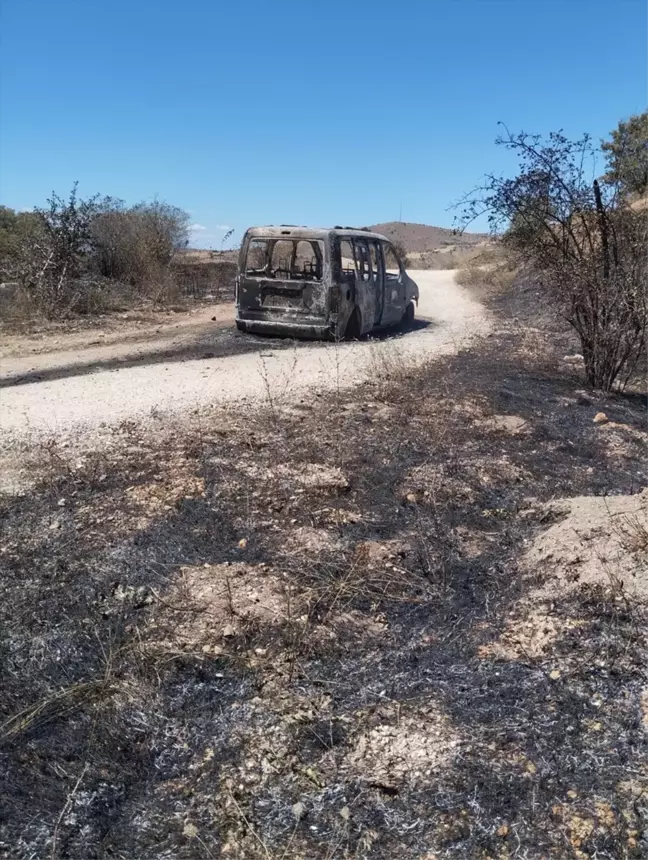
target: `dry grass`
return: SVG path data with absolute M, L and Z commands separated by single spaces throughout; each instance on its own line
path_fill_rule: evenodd
M 633 556 L 639 556 L 644 562 L 648 564 L 648 529 L 644 521 L 635 514 L 626 516 L 617 528 L 619 533 L 620 539 L 626 551 Z
M 142 302 L 142 297 L 134 294 L 132 287 L 118 282 L 97 277 L 79 284 L 77 291 L 70 296 L 70 307 L 62 312 L 63 318 L 74 318 L 112 314 L 131 309 Z M 20 331 L 37 326 L 41 327 L 49 321 L 42 308 L 31 293 L 17 284 L 10 284 L 0 288 L 0 330 L 9 332 Z
M 0 287 L 0 330 L 9 333 L 60 327 L 63 320 L 73 324 L 86 319 L 91 325 L 99 317 L 113 317 L 126 311 L 150 312 L 162 309 L 188 310 L 204 302 L 233 302 L 236 264 L 231 261 L 210 260 L 186 261 L 183 256 L 169 267 L 160 267 L 156 272 L 150 271 L 147 281 L 137 287 L 111 279 L 94 276 L 78 283 L 77 289 L 70 289 L 69 307 L 63 308 L 55 321 L 48 318 L 31 294 L 16 283 Z
M 473 255 L 465 261 L 460 263 L 456 278 L 458 283 L 465 287 L 484 288 L 494 288 L 498 291 L 507 290 L 512 286 L 516 276 L 516 267 L 501 247 L 490 246 Z
M 647 482 L 643 436 L 628 434 L 620 448 L 591 419 L 600 410 L 642 433 L 643 406 L 629 397 L 590 398 L 576 394 L 579 383 L 559 362 L 565 345 L 549 332 L 530 332 L 522 310 L 499 298 L 501 330 L 470 353 L 393 377 L 387 355 L 380 357 L 376 384 L 288 405 L 278 396 L 259 412 L 211 411 L 181 425 L 124 426 L 102 450 L 81 452 L 58 445 L 34 454 L 31 488 L 2 501 L 2 719 L 0 749 L 5 810 L 0 836 L 7 857 L 91 858 L 341 858 L 638 857 L 645 851 L 648 775 L 642 708 L 645 700 L 646 607 L 611 588 L 588 585 L 540 608 L 525 601 L 544 575 L 525 569 L 526 548 L 551 520 L 544 503 L 557 496 L 632 492 Z

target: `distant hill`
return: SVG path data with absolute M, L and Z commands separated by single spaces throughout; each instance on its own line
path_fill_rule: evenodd
M 407 251 L 408 265 L 413 266 L 437 268 L 451 268 L 469 256 L 473 256 L 483 248 L 491 244 L 493 240 L 488 234 L 476 233 L 456 233 L 451 229 L 422 224 L 402 222 L 388 222 L 369 226 L 370 230 L 383 234 L 404 247 Z
M 457 247 L 474 246 L 491 240 L 488 234 L 472 233 L 456 233 L 451 229 L 406 222 L 388 222 L 372 225 L 369 229 L 382 234 L 403 244 L 409 252 L 420 253 L 438 250 L 450 246 Z

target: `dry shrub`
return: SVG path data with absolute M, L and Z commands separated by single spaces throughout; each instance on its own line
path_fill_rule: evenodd
M 119 199 L 94 197 L 84 200 L 78 197 L 76 183 L 66 200 L 53 193 L 44 209 L 37 209 L 27 218 L 11 217 L 10 209 L 0 213 L 0 272 L 10 283 L 2 288 L 0 307 L 4 321 L 18 323 L 37 318 L 60 319 L 80 314 L 96 314 L 131 307 L 136 303 L 177 304 L 183 299 L 183 288 L 176 280 L 171 265 L 176 252 L 187 244 L 189 216 L 180 209 L 164 202 L 143 203 L 127 208 Z
M 27 320 L 33 320 L 39 316 L 38 307 L 34 302 L 32 296 L 17 283 L 3 284 L 0 288 L 0 319 L 13 324 L 18 324 Z
M 179 208 L 160 201 L 125 208 L 121 201 L 109 201 L 103 204 L 92 220 L 90 232 L 94 245 L 90 260 L 91 266 L 104 276 L 129 283 L 137 288 L 160 280 L 160 272 L 168 270 L 178 248 L 185 246 L 188 238 L 188 215 Z
M 623 389 L 638 368 L 644 368 L 648 325 L 648 305 L 645 286 L 648 276 L 648 221 L 643 213 L 632 208 L 621 183 L 605 179 L 591 181 L 591 173 L 596 167 L 596 151 L 587 135 L 573 142 L 560 133 L 551 133 L 547 139 L 521 132 L 513 135 L 509 131 L 496 142 L 513 152 L 519 159 L 518 174 L 512 178 L 491 175 L 462 201 L 464 226 L 487 213 L 493 230 L 504 230 L 504 241 L 519 261 L 536 278 L 552 304 L 579 335 L 588 383 L 607 392 L 616 384 Z
M 126 310 L 134 306 L 135 297 L 129 285 L 103 278 L 96 277 L 81 279 L 67 285 L 64 302 L 62 295 L 54 297 L 44 293 L 39 295 L 19 284 L 12 284 L 0 291 L 0 319 L 9 328 L 19 329 L 31 322 L 65 318 L 80 315 L 95 315 Z

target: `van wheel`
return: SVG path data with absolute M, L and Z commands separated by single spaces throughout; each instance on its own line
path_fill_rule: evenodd
M 403 315 L 400 326 L 403 331 L 407 331 L 411 329 L 414 323 L 415 315 L 415 309 L 414 305 L 411 301 L 407 306 Z
M 346 325 L 344 339 L 347 340 L 354 340 L 359 339 L 361 332 L 360 314 L 357 308 L 354 308 Z

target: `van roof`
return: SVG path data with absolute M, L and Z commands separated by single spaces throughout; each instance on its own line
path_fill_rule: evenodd
M 390 241 L 387 237 L 381 234 L 358 228 L 337 226 L 330 228 L 313 228 L 305 226 L 287 225 L 269 225 L 249 228 L 246 232 L 250 237 L 267 238 L 278 238 L 285 237 L 309 239 L 326 239 L 333 236 L 354 236 L 360 238 L 370 238 Z

